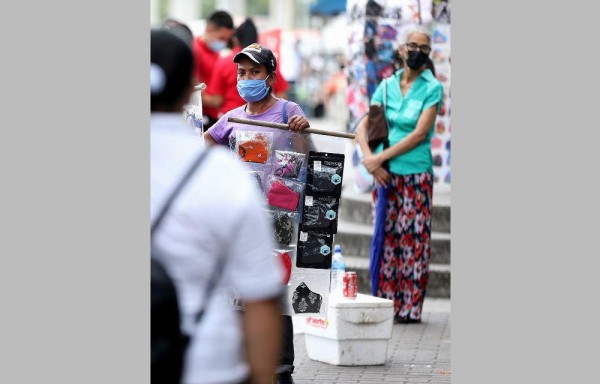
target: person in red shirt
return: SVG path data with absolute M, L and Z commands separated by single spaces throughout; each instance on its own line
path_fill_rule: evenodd
M 208 17 L 204 35 L 195 38 L 193 48 L 195 61 L 194 76 L 197 83 L 205 83 L 208 89 L 211 85 L 211 79 L 216 63 L 220 57 L 219 52 L 226 47 L 233 34 L 234 30 L 233 20 L 230 14 L 224 11 L 216 11 Z M 204 126 L 208 128 L 218 119 L 218 110 L 203 103 Z
M 202 93 L 203 105 L 218 109 L 218 117 L 233 109 L 246 104 L 237 91 L 237 66 L 233 61 L 233 57 L 245 47 L 258 41 L 258 34 L 257 29 L 252 19 L 247 18 L 243 23 L 239 25 L 232 37 L 233 46 L 231 55 L 219 58 L 215 64 L 210 82 L 210 86 Z M 277 81 L 273 84 L 273 92 L 276 97 L 285 98 L 289 85 L 280 73 L 278 68 L 275 69 Z

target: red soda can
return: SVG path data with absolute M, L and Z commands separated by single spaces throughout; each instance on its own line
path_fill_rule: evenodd
M 356 272 L 345 272 L 343 276 L 343 296 L 350 299 L 354 299 L 357 297 L 357 293 L 358 285 L 357 276 Z

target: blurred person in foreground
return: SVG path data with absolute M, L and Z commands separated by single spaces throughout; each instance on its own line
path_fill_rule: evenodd
M 211 151 L 176 198 L 158 230 L 153 236 L 153 244 L 162 263 L 174 282 L 179 300 L 182 330 L 191 337 L 185 355 L 182 382 L 188 384 L 213 383 L 269 383 L 275 371 L 281 343 L 280 310 L 282 269 L 270 252 L 273 247 L 269 223 L 263 213 L 258 189 L 242 165 L 224 149 L 216 148 Z M 175 186 L 199 154 L 207 149 L 190 138 L 189 129 L 182 122 L 182 111 L 193 89 L 193 56 L 191 50 L 182 39 L 164 29 L 151 30 L 151 214 L 153 222 Z M 206 305 L 203 293 L 216 267 L 218 258 L 225 258 L 221 275 L 201 321 L 197 325 L 193 317 Z M 245 312 L 235 311 L 229 301 L 232 290 L 246 303 Z
M 255 43 L 248 46 L 233 57 L 233 62 L 237 64 L 237 89 L 240 95 L 247 103 L 228 112 L 216 122 L 212 129 L 204 133 L 204 138 L 208 144 L 229 145 L 231 149 L 235 149 L 235 139 L 237 130 L 243 126 L 237 123 L 229 122 L 228 117 L 233 117 L 279 123 L 283 122 L 289 124 L 289 130 L 288 134 L 279 135 L 279 139 L 275 139 L 274 148 L 279 150 L 284 149 L 291 149 L 287 145 L 295 145 L 295 134 L 309 127 L 309 123 L 299 105 L 294 102 L 278 98 L 272 94 L 272 90 L 277 78 L 276 72 L 277 62 L 271 50 Z M 294 370 L 294 362 L 293 325 L 291 316 L 283 315 L 284 337 L 282 353 L 277 370 L 277 384 L 293 384 L 292 374 Z M 286 132 L 273 128 L 268 128 L 257 126 L 252 126 L 252 131 L 275 132 Z
M 184 23 L 172 18 L 168 18 L 162 23 L 162 27 L 170 31 L 185 40 L 185 41 L 193 50 L 194 41 L 194 37 L 192 32 L 190 28 Z
M 193 47 L 195 60 L 194 76 L 198 83 L 205 83 L 209 89 L 211 85 L 211 79 L 216 63 L 220 56 L 220 52 L 226 48 L 234 32 L 234 26 L 232 17 L 228 12 L 222 11 L 215 11 L 207 18 L 205 31 L 203 35 L 195 38 Z M 203 125 L 205 129 L 209 128 L 215 123 L 218 118 L 218 110 L 208 105 L 203 104 L 202 110 L 204 117 Z
M 218 116 L 219 118 L 229 111 L 245 104 L 246 102 L 239 94 L 236 88 L 237 80 L 237 67 L 233 60 L 236 54 L 249 45 L 258 41 L 258 32 L 254 23 L 251 18 L 247 18 L 244 22 L 239 25 L 235 31 L 232 37 L 233 46 L 231 54 L 220 58 L 216 63 L 213 70 L 210 85 L 205 92 L 202 92 L 202 99 L 203 105 L 218 109 Z M 277 80 L 273 85 L 273 91 L 276 97 L 282 98 L 286 98 L 286 91 L 290 88 L 288 84 L 281 74 L 278 68 L 275 69 Z

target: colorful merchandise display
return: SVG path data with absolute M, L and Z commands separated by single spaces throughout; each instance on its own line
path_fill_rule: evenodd
M 431 57 L 436 70 L 436 78 L 441 82 L 444 87 L 444 94 L 443 105 L 436 118 L 434 136 L 432 140 L 432 155 L 434 159 L 434 184 L 451 184 L 450 150 L 451 142 L 451 129 L 450 118 L 451 106 L 450 83 L 450 24 L 449 7 L 448 2 L 440 2 L 438 10 L 439 18 L 443 21 L 447 19 L 448 23 L 444 24 L 439 22 L 433 22 L 432 45 Z M 435 162 L 438 157 L 439 161 Z
M 287 291 L 284 298 L 283 315 L 326 316 L 328 305 L 331 261 L 334 237 L 337 227 L 344 162 L 344 140 L 321 135 L 296 133 L 272 128 L 257 130 L 250 125 L 241 125 L 235 134 L 235 139 L 231 143 L 234 155 L 239 157 L 247 166 L 264 198 L 265 212 L 271 220 L 274 232 L 275 246 L 272 256 L 279 259 L 285 271 L 283 282 Z M 234 300 L 237 305 L 242 304 Z
M 350 34 L 348 39 L 346 75 L 348 79 L 347 100 L 350 112 L 349 125 L 350 131 L 354 131 L 358 123 L 367 113 L 371 96 L 381 80 L 393 74 L 399 65 L 397 58 L 398 48 L 408 29 L 419 24 L 428 27 L 432 32 L 432 51 L 430 55 L 435 67 L 436 76 L 444 86 L 444 104 L 436 119 L 434 138 L 432 142 L 432 154 L 434 158 L 434 184 L 450 184 L 450 138 L 451 134 L 450 123 L 450 1 L 434 0 L 347 0 L 347 18 Z M 360 163 L 361 153 L 356 145 L 353 161 L 356 182 L 355 191 L 364 192 L 370 189 L 373 179 Z

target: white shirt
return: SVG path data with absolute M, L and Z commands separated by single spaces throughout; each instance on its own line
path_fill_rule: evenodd
M 270 299 L 281 293 L 283 269 L 273 254 L 273 232 L 261 205 L 261 200 L 255 181 L 251 179 L 247 169 L 224 148 L 215 147 L 211 151 L 176 199 L 155 234 L 155 244 L 160 259 L 176 284 L 182 315 L 182 329 L 193 336 L 188 349 L 182 381 L 187 384 L 210 383 L 229 383 L 244 380 L 250 370 L 244 358 L 240 313 L 232 309 L 227 294 L 234 290 L 241 299 L 248 301 Z M 202 142 L 195 138 L 191 129 L 182 124 L 181 114 L 151 113 L 151 215 L 154 220 L 168 196 L 186 171 L 204 148 Z M 226 257 L 227 261 L 221 279 L 199 326 L 195 327 L 193 319 L 200 307 L 206 285 L 215 268 L 217 257 Z

